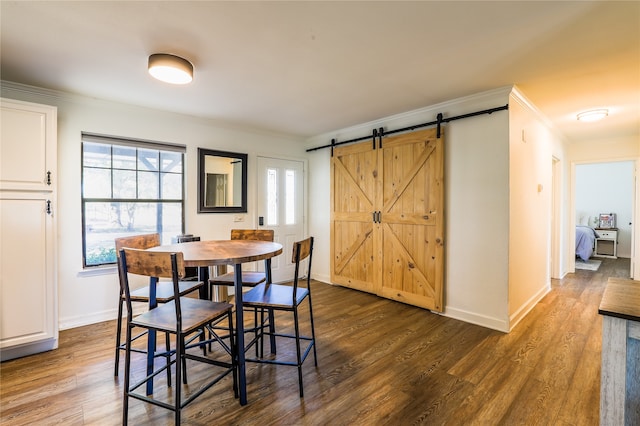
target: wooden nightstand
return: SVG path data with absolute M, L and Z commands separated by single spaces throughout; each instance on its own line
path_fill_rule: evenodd
M 596 228 L 596 232 L 600 237 L 595 240 L 595 248 L 593 256 L 596 257 L 617 258 L 617 244 L 618 228 L 610 228 L 604 229 Z

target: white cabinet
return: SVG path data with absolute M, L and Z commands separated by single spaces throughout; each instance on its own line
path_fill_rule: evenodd
M 58 342 L 56 247 L 56 233 L 55 210 L 57 206 L 56 192 L 57 112 L 55 107 L 11 100 L 2 98 L 0 121 L 1 134 L 0 143 L 0 356 L 3 361 L 8 359 L 57 348 Z
M 617 237 L 618 233 L 617 229 L 596 229 L 596 233 L 600 236 L 596 238 L 595 245 L 594 256 L 598 257 L 617 258 Z

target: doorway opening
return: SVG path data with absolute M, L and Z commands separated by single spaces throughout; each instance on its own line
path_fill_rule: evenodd
M 592 257 L 596 259 L 621 257 L 630 259 L 630 278 L 634 273 L 634 235 L 635 199 L 636 189 L 635 174 L 636 162 L 632 160 L 583 163 L 575 165 L 574 180 L 574 210 L 575 224 L 593 228 L 598 235 L 594 245 L 594 253 Z M 603 215 L 609 215 L 609 222 L 603 222 Z M 610 248 L 607 250 L 598 250 L 599 247 Z M 616 221 L 611 221 L 614 216 Z

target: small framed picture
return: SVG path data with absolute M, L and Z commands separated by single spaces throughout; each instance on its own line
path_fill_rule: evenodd
M 612 213 L 607 213 L 609 214 L 600 214 L 599 217 L 599 228 L 604 229 L 615 228 L 616 226 L 616 214 Z

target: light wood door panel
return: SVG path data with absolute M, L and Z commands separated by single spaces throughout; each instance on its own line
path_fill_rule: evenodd
M 391 299 L 437 311 L 443 310 L 444 229 L 444 142 L 442 128 L 440 138 L 436 138 L 436 129 L 431 129 L 383 139 L 382 149 L 374 149 L 371 142 L 336 148 L 332 160 L 331 229 L 332 251 L 332 282 L 352 288 L 369 292 Z
M 331 254 L 331 278 L 332 282 L 367 292 L 376 293 L 375 285 L 378 279 L 375 266 L 380 255 L 376 253 L 377 245 L 374 240 L 374 231 L 373 214 L 377 189 L 377 152 L 371 149 L 371 143 L 342 147 L 334 150 L 334 155 L 332 159 L 331 230 L 332 249 Z
M 384 297 L 442 312 L 442 296 L 444 255 L 443 188 L 443 133 L 441 129 L 441 138 L 436 138 L 436 129 L 431 129 L 385 139 L 382 148 L 383 166 L 380 172 L 383 183 L 383 204 L 381 212 L 383 255 L 381 288 L 379 294 Z

